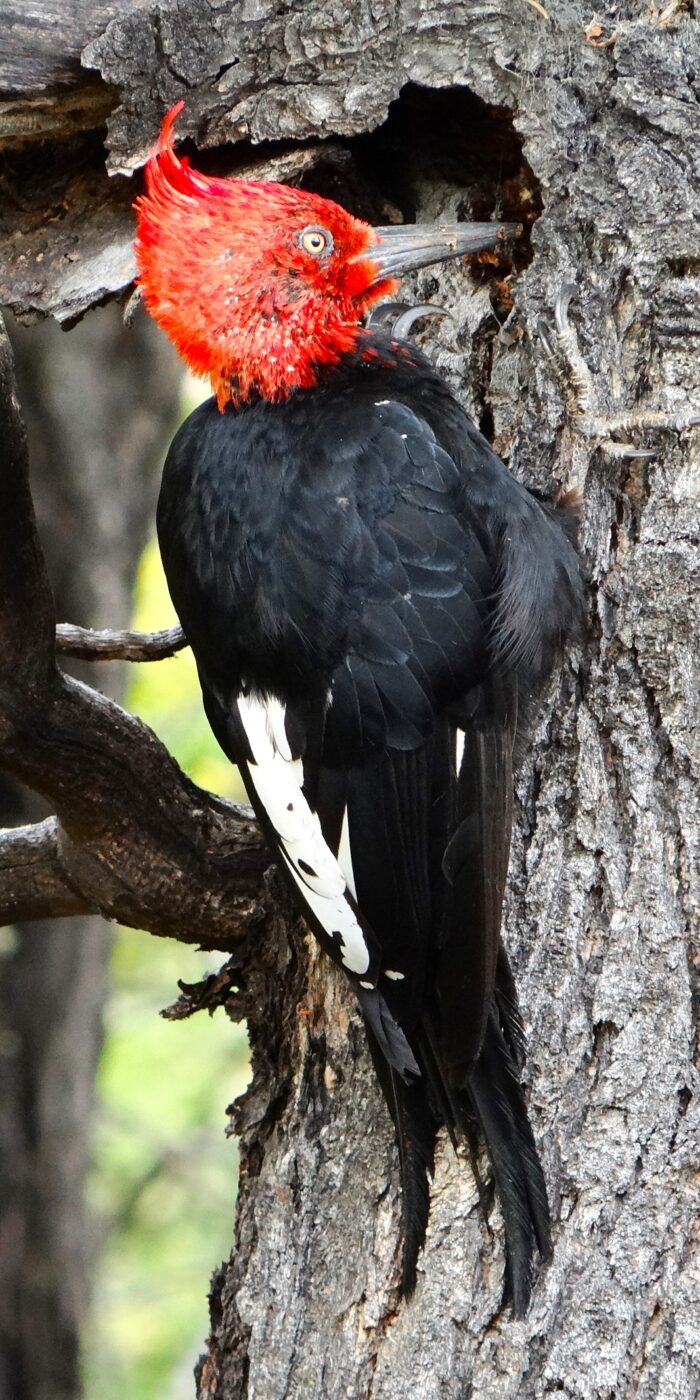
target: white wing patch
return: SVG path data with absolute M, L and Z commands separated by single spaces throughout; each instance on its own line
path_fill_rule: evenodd
M 455 728 L 456 750 L 456 772 L 458 776 L 461 769 L 465 744 L 465 734 L 463 730 L 459 728 Z
M 338 854 L 338 861 L 343 872 L 346 883 L 354 898 L 356 898 L 356 889 L 349 835 L 348 814 L 346 806 L 343 816 Z
M 306 903 L 330 938 L 339 948 L 343 965 L 357 976 L 366 973 L 370 964 L 370 956 L 362 929 L 347 897 L 348 889 L 352 890 L 351 878 L 346 880 L 343 870 L 324 839 L 318 817 L 309 806 L 301 787 L 301 764 L 293 759 L 286 734 L 284 707 L 278 699 L 238 696 L 238 708 L 254 760 L 249 771 L 259 799 L 276 833 L 294 879 Z

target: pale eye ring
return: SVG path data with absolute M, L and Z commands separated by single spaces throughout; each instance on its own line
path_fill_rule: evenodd
M 301 231 L 298 236 L 299 246 L 307 253 L 318 258 L 333 250 L 333 238 L 328 230 L 319 226 L 308 226 Z

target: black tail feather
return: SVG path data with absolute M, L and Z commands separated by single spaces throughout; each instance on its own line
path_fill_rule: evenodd
M 424 1243 L 430 1207 L 429 1179 L 433 1176 L 436 1138 L 440 1120 L 430 1101 L 429 1083 L 425 1075 L 408 1083 L 388 1064 L 378 1043 L 368 1025 L 368 1038 L 376 1071 L 394 1124 L 399 1154 L 401 1181 L 401 1217 L 402 1261 L 401 1291 L 406 1298 L 412 1295 L 416 1287 L 418 1255 Z
M 375 988 L 365 988 L 357 986 L 356 991 L 365 1022 L 388 1066 L 397 1072 L 404 1081 L 420 1076 L 420 1067 L 405 1035 L 390 1011 L 382 994 Z
M 514 1317 L 524 1317 L 530 1302 L 536 1252 L 546 1261 L 551 1255 L 550 1221 L 546 1187 L 513 1055 L 494 1010 L 487 1025 L 483 1048 L 463 1090 L 453 1089 L 427 1018 L 421 1030 L 416 1050 L 422 1077 L 415 1079 L 403 1075 L 388 1063 L 385 1050 L 367 1022 L 367 1030 L 374 1063 L 396 1132 L 400 1160 L 402 1192 L 401 1233 L 403 1244 L 402 1292 L 409 1297 L 415 1289 L 417 1260 L 425 1238 L 430 1206 L 429 1181 L 433 1174 L 435 1145 L 438 1128 L 445 1123 L 455 1147 L 460 1136 L 467 1142 L 482 1211 L 487 1212 L 487 1194 L 476 1162 L 479 1136 L 485 1144 L 504 1221 L 506 1254 L 504 1302 L 510 1302 Z
M 545 1182 L 515 1066 L 494 1014 L 490 1020 L 479 1059 L 469 1075 L 468 1093 L 486 1145 L 503 1214 L 506 1240 L 506 1272 L 504 1297 L 511 1301 L 514 1317 L 524 1317 L 530 1301 L 535 1249 L 545 1260 L 551 1256 L 550 1218 Z
M 479 1141 L 476 1118 L 464 1092 L 456 1091 L 451 1085 L 446 1067 L 441 1057 L 431 1020 L 426 1015 L 422 1025 L 420 1043 L 421 1061 L 425 1068 L 435 1104 L 437 1105 L 441 1123 L 446 1126 L 453 1148 L 457 1150 L 460 1137 L 466 1142 L 472 1171 L 477 1188 L 480 1205 L 485 1218 L 488 1210 L 487 1191 L 479 1169 L 478 1161 Z
M 522 1069 L 526 1056 L 526 1039 L 515 981 L 508 957 L 502 943 L 499 944 L 496 977 L 495 996 L 502 1033 L 513 1060 L 518 1069 Z
M 409 1298 L 415 1290 L 417 1274 L 417 1257 L 424 1243 L 430 1206 L 429 1178 L 433 1177 L 435 1145 L 438 1125 L 430 1109 L 424 1080 L 407 1085 L 392 1072 L 395 1109 L 395 1122 L 401 1169 L 402 1191 L 401 1231 L 403 1242 L 402 1293 Z
M 523 1049 L 522 1028 L 518 1013 L 515 1024 L 501 1027 L 494 1008 L 487 1024 L 482 1050 L 467 1079 L 464 1090 L 453 1087 L 429 1018 L 424 1021 L 420 1041 L 420 1058 L 442 1121 L 446 1122 L 454 1145 L 459 1135 L 466 1140 L 482 1210 L 486 1216 L 488 1201 L 476 1158 L 480 1139 L 485 1143 L 504 1220 L 506 1240 L 506 1270 L 504 1301 L 511 1301 L 515 1317 L 526 1313 L 531 1294 L 535 1251 L 545 1260 L 551 1256 L 550 1219 L 545 1182 L 518 1075 L 519 1064 L 510 1042 L 513 1037 L 518 1055 Z

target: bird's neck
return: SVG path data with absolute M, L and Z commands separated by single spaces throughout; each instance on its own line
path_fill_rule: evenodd
M 339 364 L 344 357 L 357 351 L 364 332 L 354 319 L 345 314 L 342 306 L 320 307 L 302 303 L 280 313 L 271 301 L 263 302 L 231 329 L 221 328 L 215 353 L 205 371 L 209 373 L 220 410 L 231 404 L 237 408 L 255 398 L 273 402 L 285 402 L 297 390 L 312 388 L 323 380 L 328 370 Z
M 220 411 L 229 406 L 238 408 L 253 401 L 286 402 L 299 390 L 312 389 L 367 370 L 410 371 L 420 367 L 432 377 L 433 371 L 415 347 L 394 339 L 385 332 L 365 329 L 356 323 L 329 316 L 320 330 L 317 321 L 311 328 L 300 318 L 291 317 L 272 323 L 268 316 L 257 316 L 247 327 L 239 328 L 235 340 L 212 368 L 207 367 Z

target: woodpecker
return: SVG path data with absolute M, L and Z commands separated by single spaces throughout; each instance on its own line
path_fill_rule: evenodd
M 354 986 L 379 1080 L 396 1129 L 402 1181 L 403 1291 L 411 1294 L 427 1222 L 437 1130 L 486 1147 L 505 1225 L 505 1293 L 517 1317 L 529 1306 L 535 1255 L 550 1255 L 550 1223 L 545 1183 L 519 1080 L 525 1037 L 500 926 L 510 844 L 513 750 L 527 706 L 578 629 L 582 585 L 570 512 L 539 500 L 512 477 L 421 352 L 391 329 L 391 310 L 372 326 L 371 311 L 396 293 L 402 273 L 495 244 L 511 227 L 499 224 L 373 228 L 328 199 L 281 184 L 206 177 L 175 153 L 172 134 L 180 103 L 168 115 L 146 169 L 146 193 L 137 201 L 139 281 L 147 307 L 193 371 L 210 379 L 215 395 L 189 415 L 168 450 L 158 508 L 158 535 L 169 590 L 196 660 L 208 722 L 224 752 L 237 764 L 266 838 L 313 933 Z

